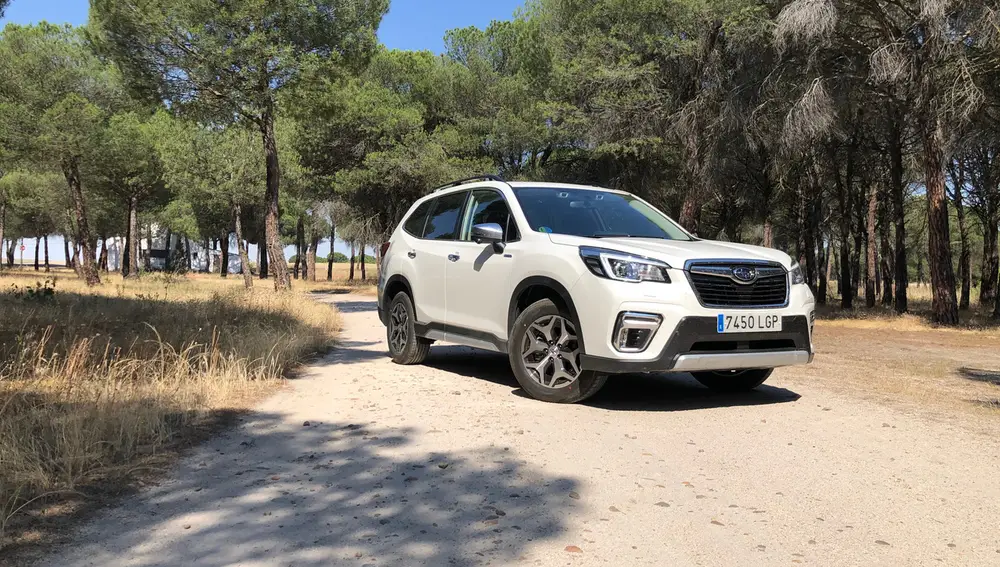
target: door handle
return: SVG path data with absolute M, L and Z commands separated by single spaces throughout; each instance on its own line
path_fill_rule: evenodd
M 415 251 L 412 250 L 408 252 L 407 255 L 410 259 L 414 259 L 416 256 L 417 255 Z
M 452 254 L 448 255 L 448 260 L 452 262 L 456 262 L 460 260 L 460 256 L 457 254 Z

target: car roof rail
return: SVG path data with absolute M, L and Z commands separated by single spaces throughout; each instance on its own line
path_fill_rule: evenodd
M 446 189 L 459 186 L 468 183 L 478 181 L 493 181 L 505 183 L 507 181 L 500 176 L 491 174 L 483 174 L 479 175 L 454 181 L 434 189 L 433 192 L 437 192 Z

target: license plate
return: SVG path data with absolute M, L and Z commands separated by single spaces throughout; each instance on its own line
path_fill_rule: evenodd
M 719 314 L 717 318 L 718 333 L 724 334 L 729 333 L 768 332 L 780 332 L 782 329 L 782 319 L 780 315 L 766 314 L 745 314 L 735 315 Z

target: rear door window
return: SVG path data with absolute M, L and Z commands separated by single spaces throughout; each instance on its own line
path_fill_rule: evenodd
M 428 217 L 424 231 L 423 238 L 431 240 L 456 240 L 459 227 L 459 221 L 462 215 L 468 191 L 463 191 L 442 196 L 432 201 L 434 204 Z
M 406 221 L 403 227 L 406 232 L 413 236 L 422 237 L 430 208 L 433 202 L 431 201 L 426 201 L 420 204 Z

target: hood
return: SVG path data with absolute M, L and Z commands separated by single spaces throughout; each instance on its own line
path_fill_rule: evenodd
M 588 246 L 611 249 L 661 260 L 676 268 L 682 269 L 688 260 L 760 260 L 776 262 L 789 269 L 792 263 L 789 255 L 778 250 L 757 246 L 708 240 L 680 241 L 657 239 L 629 238 L 604 238 L 598 239 L 556 234 L 550 234 L 552 243 L 569 246 Z

